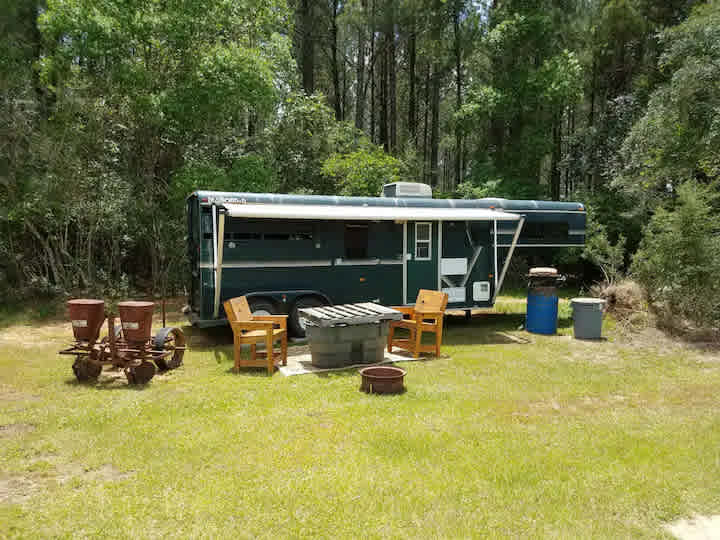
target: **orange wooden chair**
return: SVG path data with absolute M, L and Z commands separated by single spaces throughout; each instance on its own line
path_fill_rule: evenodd
M 391 321 L 389 330 L 387 348 L 390 354 L 394 346 L 407 350 L 417 359 L 422 352 L 432 352 L 439 357 L 442 340 L 443 320 L 444 312 L 448 302 L 448 295 L 442 292 L 420 289 L 416 302 L 413 307 L 393 307 L 393 309 L 403 312 L 405 318 L 400 321 Z M 435 334 L 435 345 L 421 345 L 423 332 L 430 332 Z M 408 329 L 411 335 L 407 338 L 394 338 L 394 331 L 399 328 Z
M 226 314 L 233 331 L 234 339 L 234 367 L 236 372 L 242 367 L 267 367 L 268 373 L 272 374 L 277 361 L 287 366 L 287 315 L 253 316 L 246 298 L 243 296 L 227 300 L 224 304 Z M 251 344 L 250 359 L 242 359 L 241 348 L 243 344 Z M 257 351 L 257 343 L 265 343 L 265 351 Z M 280 349 L 276 352 L 273 345 L 280 340 Z

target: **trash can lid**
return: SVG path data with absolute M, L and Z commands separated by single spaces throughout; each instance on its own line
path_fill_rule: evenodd
M 579 298 L 574 298 L 569 301 L 573 304 L 575 303 L 579 304 L 590 305 L 605 304 L 605 300 L 600 298 L 589 298 L 577 297 Z
M 557 269 L 549 267 L 537 267 L 535 268 L 531 268 L 528 275 L 531 277 L 555 277 L 559 275 Z

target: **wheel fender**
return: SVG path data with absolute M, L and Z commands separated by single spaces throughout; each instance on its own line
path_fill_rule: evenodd
M 272 296 L 268 295 L 264 293 L 250 293 L 245 295 L 249 304 L 254 300 L 261 300 L 266 301 L 272 305 L 275 309 L 275 313 L 282 313 L 282 302 Z
M 297 296 L 292 302 L 291 311 L 299 301 L 306 298 L 316 298 L 320 300 L 330 307 L 334 304 L 329 297 L 325 294 L 318 291 L 309 291 Z
M 158 350 L 164 348 L 166 338 L 172 331 L 176 330 L 181 333 L 183 332 L 179 328 L 173 327 L 165 327 L 158 330 L 153 339 L 153 347 Z

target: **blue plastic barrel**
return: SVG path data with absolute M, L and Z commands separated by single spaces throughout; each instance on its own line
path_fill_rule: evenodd
M 558 297 L 554 288 L 548 287 L 542 287 L 535 289 L 531 288 L 528 292 L 527 303 L 526 330 L 532 333 L 551 335 L 556 333 L 557 329 L 558 307 Z

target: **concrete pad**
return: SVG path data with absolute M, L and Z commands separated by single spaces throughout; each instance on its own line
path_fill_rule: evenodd
M 666 524 L 664 528 L 672 535 L 681 540 L 720 540 L 720 515 L 706 516 L 697 515 L 691 518 L 679 520 L 669 524 Z
M 287 366 L 279 366 L 279 372 L 286 376 L 291 376 L 312 373 L 318 373 L 351 369 L 358 369 L 371 366 L 391 363 L 412 361 L 417 360 L 427 360 L 422 356 L 416 359 L 411 356 L 407 356 L 398 354 L 385 352 L 383 362 L 368 364 L 357 364 L 335 368 L 321 368 L 313 366 L 311 362 L 311 354 L 308 353 L 295 356 L 288 356 L 287 362 Z

